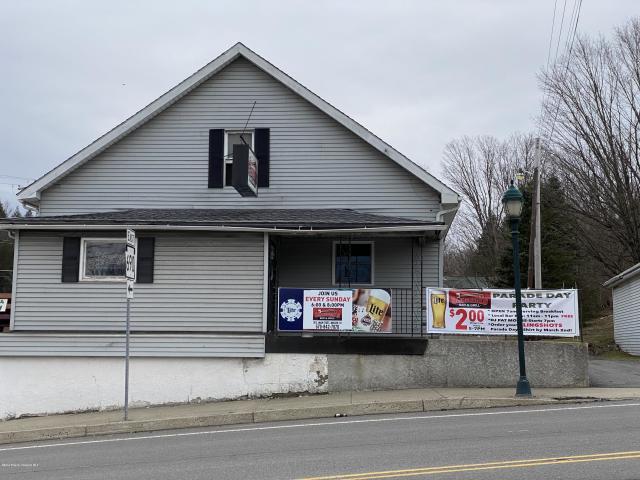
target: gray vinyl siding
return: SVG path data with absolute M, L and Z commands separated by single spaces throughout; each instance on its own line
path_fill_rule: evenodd
M 640 355 L 640 276 L 636 276 L 628 281 L 613 288 L 613 306 L 614 328 L 614 336 L 616 344 L 624 351 L 633 355 Z
M 323 288 L 333 285 L 333 239 L 325 238 L 283 238 L 278 249 L 278 273 L 280 287 L 296 287 Z M 399 237 L 380 237 L 376 238 L 358 238 L 358 241 L 374 241 L 374 286 L 384 288 L 412 288 L 412 263 L 414 280 L 420 282 L 419 246 L 415 245 L 412 262 L 412 239 Z M 437 287 L 439 275 L 439 240 L 427 240 L 423 248 L 423 286 L 428 287 Z
M 212 335 L 208 334 L 196 335 L 162 334 L 133 334 L 130 340 L 130 356 L 136 357 L 264 357 L 264 337 L 260 335 Z M 80 334 L 0 333 L 0 356 L 64 356 L 87 357 L 122 357 L 125 350 L 125 340 L 122 334 Z
M 227 235 L 212 233 L 173 234 L 157 233 L 155 243 L 154 282 L 150 284 L 135 284 L 135 297 L 131 303 L 131 331 L 216 332 L 263 332 L 263 289 L 264 243 L 262 234 Z M 40 232 L 21 232 L 19 243 L 14 326 L 15 330 L 90 331 L 123 331 L 125 316 L 125 284 L 121 282 L 93 282 L 61 283 L 61 275 L 63 238 L 60 234 Z
M 41 215 L 85 213 L 130 208 L 349 208 L 376 213 L 433 220 L 440 204 L 438 193 L 319 110 L 246 60 L 239 59 L 145 124 L 43 192 L 40 209 Z M 257 198 L 242 198 L 233 188 L 207 189 L 208 155 L 208 130 L 214 128 L 243 129 L 253 101 L 257 101 L 248 128 L 267 127 L 271 129 L 271 153 L 270 188 L 261 189 Z

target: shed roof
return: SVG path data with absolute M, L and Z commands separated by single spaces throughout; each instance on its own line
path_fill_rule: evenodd
M 56 216 L 9 218 L 0 220 L 0 229 L 36 229 L 40 228 L 53 229 L 90 229 L 137 227 L 160 227 L 168 229 L 183 227 L 222 229 L 258 229 L 266 231 L 281 230 L 311 231 L 324 230 L 332 230 L 336 231 L 348 229 L 367 230 L 374 229 L 439 230 L 445 227 L 443 222 L 431 222 L 414 219 L 380 215 L 362 212 L 351 209 L 129 209 L 117 211 L 83 214 Z
M 640 263 L 635 265 L 615 276 L 604 282 L 603 286 L 606 287 L 613 288 L 635 277 L 640 274 Z

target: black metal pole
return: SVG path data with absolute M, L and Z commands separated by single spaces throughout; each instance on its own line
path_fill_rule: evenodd
M 511 229 L 513 249 L 513 262 L 515 290 L 515 297 L 517 321 L 518 349 L 520 374 L 516 389 L 516 396 L 523 397 L 531 397 L 532 395 L 529 382 L 526 375 L 526 370 L 524 346 L 523 323 L 522 316 L 521 293 L 520 267 L 519 250 L 519 219 L 511 219 Z

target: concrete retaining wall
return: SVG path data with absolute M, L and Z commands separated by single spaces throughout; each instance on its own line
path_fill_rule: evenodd
M 515 340 L 475 339 L 450 338 L 450 339 L 430 339 L 424 356 L 396 356 L 328 355 L 329 391 L 391 389 L 395 388 L 454 387 L 504 387 L 515 386 L 518 376 L 517 344 Z M 525 353 L 528 377 L 533 387 L 588 387 L 588 353 L 586 344 L 535 341 L 526 343 Z
M 291 392 L 305 392 L 318 393 L 327 392 L 327 359 L 325 355 L 294 354 L 272 354 L 263 359 L 199 358 L 132 358 L 130 364 L 130 406 L 139 406 L 258 397 Z M 28 414 L 47 414 L 123 407 L 124 394 L 124 360 L 116 358 L 50 357 L 0 357 L 0 419 Z
M 288 393 L 394 389 L 433 387 L 493 387 L 514 386 L 517 379 L 517 350 L 515 341 L 448 339 L 434 339 L 429 341 L 425 355 L 382 355 L 268 354 L 262 359 L 194 358 L 131 358 L 130 405 L 137 406 L 231 399 Z M 115 358 L 51 357 L 0 357 L 0 419 L 29 414 L 49 414 L 76 411 L 116 408 L 123 406 L 123 360 Z M 540 387 L 587 386 L 587 350 L 584 344 L 544 342 L 539 341 L 526 344 L 529 377 L 533 388 Z

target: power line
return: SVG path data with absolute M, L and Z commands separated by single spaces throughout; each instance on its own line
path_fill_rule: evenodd
M 530 251 L 528 281 L 529 288 L 542 288 L 541 263 L 540 183 L 541 178 L 540 163 L 540 139 L 543 133 L 543 128 L 548 111 L 546 107 L 551 97 L 550 92 L 544 93 L 538 129 L 539 134 L 536 143 L 534 156 L 535 162 L 534 174 L 535 178 L 535 189 L 531 221 L 531 242 L 533 247 Z M 574 0 L 573 6 L 569 20 L 564 46 L 566 58 L 565 72 L 568 70 L 580 15 L 582 0 Z M 557 66 L 566 11 L 567 0 L 564 0 L 561 20 L 557 38 L 553 69 L 554 75 L 559 72 Z M 547 56 L 546 72 L 549 76 L 551 52 L 554 38 L 555 22 L 557 7 L 557 0 L 555 0 L 551 31 Z M 551 131 L 547 140 L 550 144 L 559 111 L 560 103 L 559 98 L 556 103 L 556 110 L 552 122 Z
M 546 67 L 548 69 L 550 63 L 550 59 L 554 34 L 555 23 L 557 6 L 557 0 L 555 0 L 554 3 L 554 9 L 552 21 L 551 32 L 549 40 L 548 51 Z
M 559 52 L 559 48 L 562 35 L 566 6 L 567 0 L 564 0 L 562 15 L 561 19 L 560 26 L 557 43 L 556 46 L 556 50 L 554 58 L 554 65 L 557 61 L 557 60 Z
M 554 0 L 554 9 L 553 13 L 551 30 L 549 40 L 547 58 L 546 66 L 545 71 L 549 71 L 553 41 L 554 39 L 555 25 L 556 21 L 557 5 L 558 0 Z M 546 104 L 548 97 L 548 93 L 544 93 L 540 108 L 539 131 L 538 136 L 540 137 L 542 133 L 542 126 L 545 115 L 545 111 L 544 106 Z M 558 33 L 559 37 L 562 34 L 561 29 Z M 557 57 L 557 48 L 556 50 L 556 54 L 554 58 L 555 63 L 555 57 Z M 566 5 L 566 0 L 565 1 L 565 7 Z M 563 14 L 564 16 L 564 9 Z
M 11 178 L 21 180 L 33 181 L 33 179 L 26 177 L 14 176 L 12 175 L 0 174 L 0 178 Z
M 579 21 L 581 10 L 582 0 L 576 0 L 577 8 L 573 30 L 573 32 L 570 38 L 571 38 L 568 51 L 566 55 L 566 61 L 563 76 L 567 73 L 571 59 L 574 44 L 577 33 L 577 29 Z M 550 142 L 555 131 L 555 127 L 559 111 L 560 105 L 560 99 L 556 103 L 556 107 L 553 119 L 551 123 L 551 130 L 547 138 L 547 142 Z
M 553 61 L 553 65 L 555 68 L 559 54 L 560 45 L 564 27 L 564 19 L 565 17 L 567 0 L 564 0 L 560 24 L 557 34 L 557 40 Z M 552 46 L 554 39 L 554 31 L 557 9 L 557 0 L 554 0 L 554 9 L 552 21 L 552 26 L 548 50 L 546 70 L 548 72 L 550 68 L 550 61 Z M 544 120 L 547 114 L 544 107 L 548 100 L 549 94 L 545 92 L 540 108 L 540 117 L 539 136 L 542 136 L 542 125 L 544 124 Z

